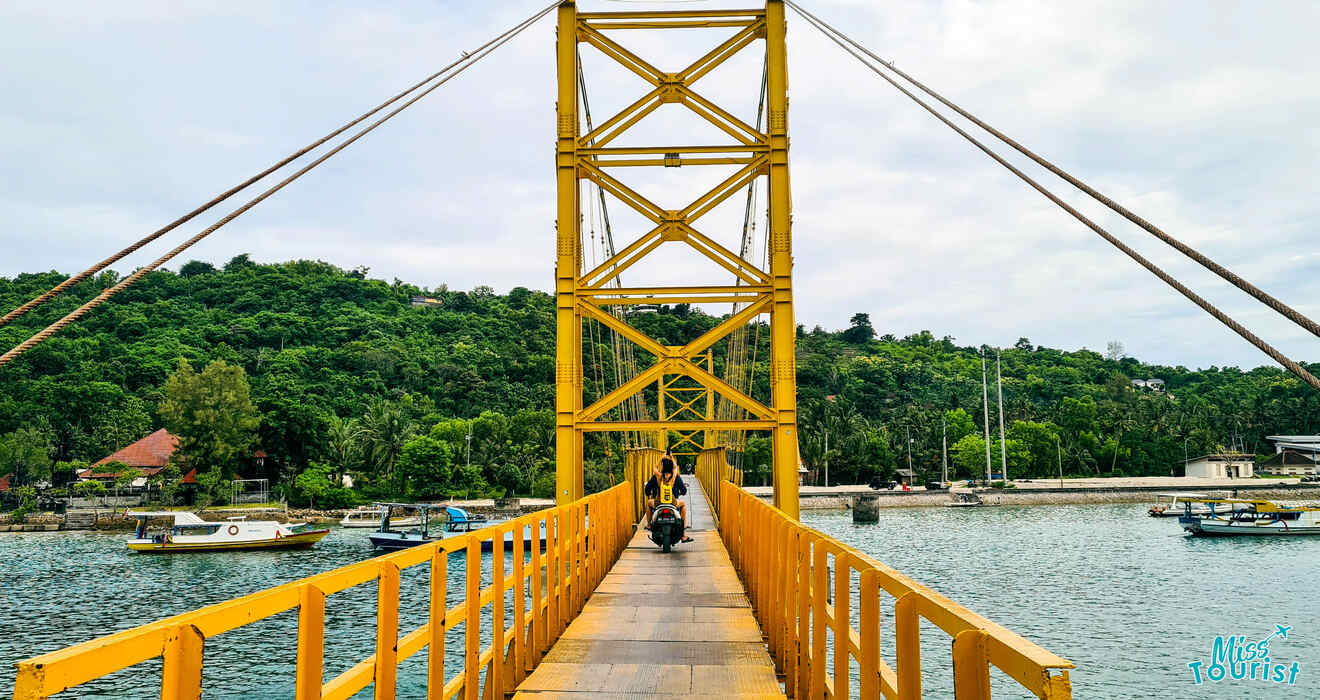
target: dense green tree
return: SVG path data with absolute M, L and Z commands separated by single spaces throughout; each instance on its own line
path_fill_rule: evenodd
M 414 498 L 431 499 L 446 496 L 451 493 L 451 482 L 454 472 L 454 450 L 449 443 L 434 439 L 428 435 L 411 438 L 403 447 L 398 460 L 397 469 L 398 491 Z
M 0 476 L 14 474 L 16 484 L 26 485 L 36 481 L 49 479 L 51 475 L 50 468 L 52 464 L 49 436 L 42 431 L 31 427 L 25 427 L 0 436 Z
M 197 468 L 199 475 L 214 471 L 226 478 L 232 477 L 241 462 L 249 458 L 257 436 L 256 431 L 259 421 L 250 397 L 249 387 L 243 368 L 218 359 L 209 364 L 198 374 L 186 359 L 180 359 L 175 371 L 165 383 L 159 413 L 167 429 L 179 439 L 179 445 L 174 457 L 190 469 Z

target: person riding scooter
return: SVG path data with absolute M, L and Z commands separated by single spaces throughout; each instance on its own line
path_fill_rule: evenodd
M 644 490 L 646 497 L 646 529 L 652 529 L 652 514 L 659 505 L 671 505 L 678 510 L 685 532 L 687 527 L 686 504 L 680 497 L 687 494 L 687 488 L 678 472 L 676 462 L 668 451 L 657 464 L 652 477 L 647 483 Z M 689 542 L 693 539 L 684 535 L 680 542 Z

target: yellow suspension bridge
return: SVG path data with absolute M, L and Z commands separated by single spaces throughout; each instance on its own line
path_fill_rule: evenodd
M 1070 698 L 1069 662 L 860 552 L 799 522 L 786 27 L 789 9 L 1048 198 L 1314 387 L 1319 381 L 962 130 L 892 76 L 925 93 L 1317 335 L 1319 326 L 977 119 L 789 0 L 767 0 L 761 8 L 731 10 L 580 12 L 572 0 L 555 2 L 423 81 L 0 319 L 1 326 L 353 128 L 376 118 L 300 169 L 1 357 L 3 366 L 384 123 L 550 13 L 557 19 L 556 224 L 556 507 L 342 568 L 18 662 L 14 698 L 24 700 L 55 696 L 123 669 L 158 660 L 162 699 L 195 698 L 225 689 L 202 688 L 207 641 L 286 612 L 297 615 L 296 643 L 287 660 L 298 700 L 400 697 L 399 664 L 424 653 L 426 698 L 673 697 L 922 698 L 924 689 L 962 699 L 989 698 L 992 667 L 1019 691 L 1054 700 Z M 696 541 L 662 556 L 636 528 L 644 507 L 642 486 L 665 447 L 695 460 L 697 481 L 688 500 Z M 326 622 L 339 594 L 375 588 L 375 651 L 331 678 Z M 757 112 L 746 120 L 699 92 L 702 79 L 737 54 L 754 49 L 763 55 Z M 730 304 L 733 308 L 714 330 L 682 342 L 663 342 L 638 330 L 628 319 L 658 304 Z M 723 144 L 623 146 L 619 138 L 653 113 L 671 105 L 694 114 L 723 135 Z M 643 81 L 645 90 L 620 111 L 597 123 L 590 112 L 582 48 L 596 52 Z M 628 47 L 628 31 L 719 30 L 725 38 L 686 66 L 660 68 Z M 662 247 L 685 247 L 722 270 L 708 285 L 627 286 L 622 282 Z M 619 173 L 722 167 L 733 171 L 679 209 L 665 208 Z M 627 480 L 601 493 L 583 492 L 584 443 L 601 431 L 624 434 Z M 739 461 L 748 431 L 771 435 L 774 498 L 766 504 L 743 489 Z M 737 194 L 746 192 L 742 238 L 737 248 L 702 230 L 704 216 Z M 607 200 L 645 222 L 645 232 L 617 248 Z M 401 580 L 414 574 L 425 579 L 425 600 L 401 596 Z M 923 658 L 922 638 L 932 634 L 949 642 L 942 659 Z M 753 376 L 761 346 L 769 348 L 768 377 Z M 931 667 L 948 671 L 937 688 L 925 688 Z M 586 396 L 587 373 L 602 390 Z M 401 621 L 419 616 L 426 621 L 407 630 Z

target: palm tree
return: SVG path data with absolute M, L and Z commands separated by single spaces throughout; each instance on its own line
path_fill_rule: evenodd
M 415 428 L 401 405 L 378 398 L 372 401 L 361 420 L 361 432 L 365 455 L 376 470 L 379 475 L 386 479 L 390 478 L 403 446 L 415 434 Z
M 340 487 L 343 483 L 343 476 L 352 467 L 358 465 L 363 451 L 363 441 L 364 433 L 361 422 L 356 419 L 344 419 L 332 414 L 327 433 L 327 450 L 331 464 L 334 469 L 334 484 Z

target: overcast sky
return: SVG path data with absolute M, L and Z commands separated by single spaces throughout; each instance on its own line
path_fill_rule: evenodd
M 0 9 L 0 275 L 53 269 L 69 273 L 122 247 L 373 105 L 533 12 L 541 2 L 258 2 L 189 0 L 102 2 L 8 0 Z M 807 6 L 950 98 L 1312 317 L 1320 316 L 1320 43 L 1320 3 L 1090 2 L 802 0 Z M 1266 364 L 1268 359 L 996 165 L 790 13 L 790 127 L 798 321 L 838 329 L 856 312 L 868 312 L 878 332 L 902 335 L 925 329 L 966 343 L 1011 344 L 1022 336 L 1051 347 L 1100 349 L 1115 338 L 1141 360 L 1192 367 Z M 553 251 L 554 28 L 552 15 L 394 120 L 169 265 L 195 258 L 221 263 L 245 251 L 261 262 L 313 257 L 426 286 L 550 289 Z M 1319 341 L 1051 178 L 1056 190 L 1296 359 L 1320 361 Z M 762 50 L 760 43 L 698 83 L 697 90 L 754 120 Z M 623 168 L 618 175 L 663 205 L 678 208 L 729 172 L 687 168 L 653 175 Z M 645 92 L 646 86 L 584 46 L 582 53 L 597 122 Z M 618 37 L 664 70 L 676 70 L 729 34 L 685 32 L 665 43 L 640 31 Z M 670 105 L 621 145 L 725 142 Z M 639 270 L 630 283 L 712 278 L 670 243 L 653 278 Z M 743 200 L 739 197 L 697 227 L 736 247 Z M 727 2 L 645 3 L 582 0 L 583 10 L 719 7 Z M 646 230 L 617 203 L 611 210 L 619 246 Z M 154 258 L 164 246 L 118 263 L 121 272 Z M 197 231 L 230 209 L 223 207 L 185 228 Z

